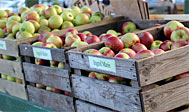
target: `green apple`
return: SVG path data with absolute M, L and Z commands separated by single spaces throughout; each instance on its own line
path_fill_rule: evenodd
M 135 44 L 140 42 L 140 38 L 134 33 L 127 33 L 121 37 L 122 42 L 124 43 L 124 47 L 126 48 L 130 48 L 131 47 Z
M 18 23 L 16 24 L 12 27 L 12 31 L 14 35 L 19 31 L 21 24 L 22 23 Z
M 75 6 L 71 8 L 73 10 L 71 12 L 74 17 L 75 18 L 80 12 L 81 14 L 81 11 L 79 7 Z
M 136 25 L 132 22 L 125 22 L 122 26 L 122 34 L 129 33 L 130 32 L 134 32 L 132 31 L 136 30 Z
M 48 20 L 46 19 L 40 19 L 39 23 L 41 27 L 42 26 L 44 25 L 48 26 Z
M 36 46 L 41 46 L 45 43 L 41 42 L 35 42 L 31 45 Z
M 86 6 L 85 6 L 81 8 L 81 12 L 84 13 L 88 13 L 91 17 L 92 13 L 92 12 L 90 8 Z
M 156 41 L 152 41 L 154 42 L 152 43 L 150 48 L 151 50 L 155 49 L 159 49 L 160 46 L 163 42 L 160 40 L 154 40 Z
M 12 16 L 8 18 L 8 21 L 13 20 L 18 21 L 16 22 L 21 22 L 21 18 L 18 16 Z
M 97 22 L 102 21 L 100 16 L 92 16 L 90 19 L 90 23 L 94 23 Z
M 7 35 L 6 39 L 15 39 L 14 35 L 15 34 L 11 33 Z
M 88 45 L 88 43 L 86 42 L 78 41 L 74 41 L 76 42 L 72 43 L 71 47 L 78 47 Z
M 0 38 L 4 38 L 5 36 L 3 29 L 0 28 Z
M 23 84 L 22 79 L 16 78 L 16 83 L 22 84 L 22 82 Z
M 62 25 L 61 29 L 66 29 L 74 27 L 73 23 L 69 21 L 64 21 Z
M 3 10 L 0 10 L 0 18 L 7 18 L 8 16 L 7 12 Z
M 29 8 L 27 7 L 21 7 L 18 11 L 18 13 L 20 16 L 23 12 L 28 11 L 29 11 Z
M 36 32 L 39 30 L 40 26 L 40 25 L 37 21 L 33 20 L 29 20 L 29 22 L 30 22 L 34 25 L 35 29 L 35 33 Z
M 106 34 L 110 34 L 117 37 L 118 36 L 121 34 L 119 33 L 114 30 L 108 30 L 106 33 Z
M 23 32 L 27 32 L 31 34 L 33 34 L 35 32 L 35 28 L 33 24 L 31 22 L 27 21 L 26 21 L 22 23 L 20 27 L 20 31 Z
M 46 19 L 45 16 L 40 16 L 40 21 L 42 19 Z
M 63 44 L 62 39 L 60 37 L 56 36 L 52 36 L 50 37 L 45 41 L 48 43 L 54 43 L 52 44 L 56 45 L 57 48 L 61 48 Z
M 89 22 L 89 16 L 88 18 L 87 14 L 81 13 L 82 14 L 78 14 L 76 17 L 75 24 L 79 26 L 80 25 L 88 24 Z
M 11 76 L 7 76 L 7 80 L 14 82 L 16 82 L 16 78 L 15 78 Z
M 65 11 L 63 11 L 61 15 L 61 17 L 62 17 L 64 21 L 73 21 L 74 17 L 71 12 Z
M 28 14 L 29 11 L 24 11 L 21 15 L 21 21 L 24 22 L 27 14 Z
M 62 17 L 58 15 L 53 15 L 55 16 L 51 16 L 48 21 L 48 26 L 52 29 L 57 29 L 62 25 L 63 21 Z
M 38 31 L 39 33 L 46 32 L 51 32 L 51 30 L 48 26 L 44 25 L 40 26 L 40 27 Z
M 70 8 L 66 8 L 66 10 L 65 8 L 63 12 L 72 12 L 72 9 Z
M 33 36 L 40 36 L 40 34 L 38 33 L 34 33 Z
M 18 22 L 14 20 L 9 20 L 11 21 L 8 21 L 6 25 L 7 31 L 8 33 L 12 33 L 12 28 L 15 24 L 19 23 Z
M 0 28 L 4 29 L 5 27 L 6 29 L 6 20 L 0 20 Z
M 64 63 L 63 62 L 59 62 L 58 65 L 59 70 L 60 69 L 64 69 Z
M 34 36 L 30 33 L 28 32 L 20 32 L 20 33 L 17 38 L 18 39 L 22 39 L 32 37 Z
M 58 5 L 53 5 L 52 7 L 56 9 L 57 14 L 60 15 L 62 12 L 62 8 Z
M 47 19 L 51 17 L 52 16 L 57 15 L 57 11 L 56 10 L 54 7 L 50 7 L 44 11 L 45 16 Z
M 102 19 L 101 20 L 104 18 L 104 14 L 102 12 L 98 11 L 96 12 L 95 12 L 91 15 L 94 16 L 98 16 Z
M 1 74 L 1 78 L 7 80 L 7 75 Z

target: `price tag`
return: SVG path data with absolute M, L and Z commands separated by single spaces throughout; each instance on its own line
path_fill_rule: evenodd
M 89 62 L 90 68 L 94 68 L 98 69 L 112 72 L 116 73 L 116 69 L 115 60 L 101 58 L 90 56 L 89 57 Z
M 33 53 L 35 58 L 43 59 L 48 60 L 52 60 L 51 52 L 50 49 L 37 48 L 33 47 Z
M 6 46 L 6 42 L 1 40 L 0 41 L 0 49 L 6 50 L 7 49 Z

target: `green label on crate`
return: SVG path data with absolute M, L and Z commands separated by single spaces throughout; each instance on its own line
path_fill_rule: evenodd
M 48 60 L 52 60 L 51 52 L 50 49 L 46 49 L 33 47 L 33 53 L 35 58 L 43 59 Z
M 0 41 L 0 49 L 6 50 L 7 49 L 6 46 L 6 42 L 1 40 Z
M 103 70 L 112 72 L 116 73 L 116 69 L 115 60 L 101 58 L 90 56 L 89 57 L 89 62 L 90 68 L 93 68 Z

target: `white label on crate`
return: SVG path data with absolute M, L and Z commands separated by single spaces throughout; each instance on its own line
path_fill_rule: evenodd
M 46 49 L 33 47 L 33 53 L 35 58 L 43 59 L 48 60 L 52 60 L 51 52 L 50 49 Z
M 0 41 L 0 49 L 6 50 L 7 49 L 6 46 L 6 42 L 1 40 Z
M 107 71 L 116 73 L 116 69 L 115 60 L 109 59 L 100 58 L 91 56 L 89 56 L 89 62 L 90 68 L 94 68 Z

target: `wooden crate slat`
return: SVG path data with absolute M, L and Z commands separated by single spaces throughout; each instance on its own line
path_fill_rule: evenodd
M 108 109 L 98 106 L 97 106 L 93 104 L 88 103 L 80 100 L 76 100 L 76 106 L 77 112 L 113 112 L 115 111 L 109 110 Z
M 24 62 L 23 63 L 23 64 L 25 76 L 26 81 L 27 81 L 35 83 L 43 84 L 43 85 L 59 89 L 71 92 L 70 82 L 69 77 L 68 70 L 61 69 L 49 67 L 37 65 L 36 64 L 32 64 Z
M 142 92 L 142 94 L 144 101 L 144 107 L 146 111 L 147 112 L 163 112 L 174 109 L 183 105 L 188 104 L 189 104 L 189 77 L 185 77 L 187 78 L 180 79 L 176 81 L 169 83 L 153 89 L 151 89 L 147 91 Z
M 0 59 L 0 63 L 1 65 L 0 69 L 0 73 L 7 75 L 9 75 L 17 78 L 24 79 L 24 78 L 22 70 L 22 66 L 20 61 L 14 61 L 8 60 Z
M 130 87 L 122 85 L 116 84 L 111 83 L 94 79 L 89 78 L 87 77 L 76 75 L 72 75 L 72 81 L 73 93 L 75 97 L 80 99 L 94 103 L 99 105 L 113 109 L 120 111 L 126 111 L 133 112 L 131 111 L 137 112 L 141 112 L 141 107 L 139 95 L 139 91 L 140 89 Z
M 45 107 L 51 108 L 51 109 L 63 112 L 74 112 L 73 98 L 68 96 L 63 95 L 51 92 L 41 89 L 36 88 L 28 85 L 27 88 L 29 101 L 30 101 L 37 104 L 41 105 Z
M 0 49 L 0 54 L 3 54 L 16 57 L 19 57 L 19 54 L 17 42 L 16 40 L 6 39 L 3 38 L 3 40 L 1 37 L 0 41 L 4 41 L 6 45 L 6 50 Z
M 27 100 L 27 96 L 25 86 L 24 84 L 19 84 L 15 82 L 7 81 L 9 80 L 0 79 L 0 91 L 14 96 Z

